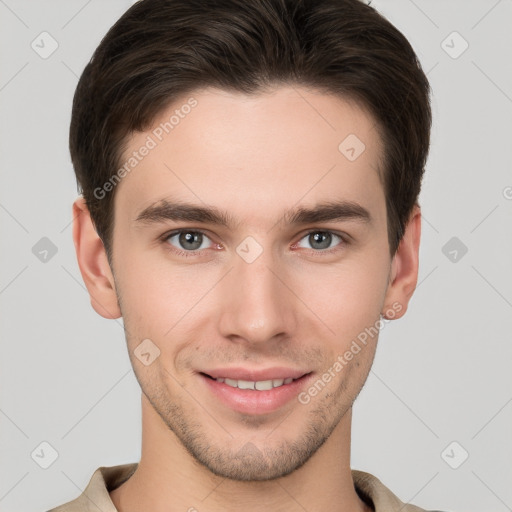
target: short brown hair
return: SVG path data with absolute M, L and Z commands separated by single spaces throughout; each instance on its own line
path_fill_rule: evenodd
M 102 198 L 96 193 L 118 170 L 125 142 L 131 133 L 148 129 L 158 114 L 178 97 L 203 87 L 213 87 L 249 94 L 258 93 L 273 85 L 301 85 L 357 102 L 374 116 L 384 145 L 383 180 L 385 189 L 390 251 L 392 255 L 396 252 L 412 209 L 417 202 L 429 147 L 431 123 L 430 90 L 428 81 L 411 46 L 404 35 L 374 9 L 359 0 L 141 0 L 133 5 L 109 30 L 85 68 L 75 91 L 70 130 L 70 151 L 77 179 L 79 193 L 83 194 L 97 232 L 103 242 L 110 262 L 112 258 L 113 211 L 115 188 Z

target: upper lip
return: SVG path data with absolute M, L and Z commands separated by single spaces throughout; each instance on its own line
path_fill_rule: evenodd
M 205 370 L 200 372 L 205 374 L 215 379 L 220 378 L 227 378 L 235 380 L 243 380 L 256 382 L 277 379 L 283 379 L 290 378 L 297 379 L 311 372 L 283 367 L 271 367 L 273 368 L 261 369 L 235 368 L 218 368 L 209 370 Z

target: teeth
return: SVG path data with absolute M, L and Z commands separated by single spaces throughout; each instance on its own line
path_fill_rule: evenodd
M 250 381 L 238 380 L 238 388 L 241 389 L 254 389 L 255 387 L 255 382 Z
M 278 382 L 277 381 L 267 380 L 265 381 L 261 381 L 255 382 L 255 389 L 262 391 L 269 390 L 270 390 L 274 387 L 279 387 L 273 385 L 273 382 Z
M 295 379 L 291 378 L 281 379 L 277 379 L 261 381 L 255 381 L 237 380 L 226 378 L 217 378 L 216 380 L 221 383 L 224 383 L 229 386 L 233 387 L 237 387 L 240 389 L 246 389 L 263 391 L 272 389 L 284 385 L 289 384 Z

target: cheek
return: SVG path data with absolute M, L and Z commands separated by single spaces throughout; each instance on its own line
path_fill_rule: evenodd
M 163 257 L 153 258 L 148 254 L 133 254 L 125 259 L 118 272 L 122 299 L 122 312 L 125 324 L 129 330 L 135 344 L 136 339 L 153 339 L 160 347 L 162 352 L 167 350 L 172 339 L 173 352 L 179 348 L 184 329 L 187 332 L 191 325 L 199 325 L 202 317 L 206 314 L 204 310 L 208 301 L 208 293 L 220 278 L 213 269 L 203 267 L 192 272 L 185 266 L 180 267 L 166 261 Z
M 380 314 L 383 304 L 387 281 L 387 267 L 377 259 L 370 261 L 361 257 L 357 263 L 351 264 L 341 264 L 336 267 L 312 269 L 308 272 L 303 272 L 300 278 L 300 296 L 308 307 L 334 332 L 339 344 L 343 345 L 349 342 L 367 327 L 374 325 Z
M 223 312 L 216 310 L 223 305 L 222 297 L 216 297 L 215 287 L 226 270 L 206 264 L 190 265 L 177 265 L 167 261 L 159 251 L 154 251 L 153 256 L 144 251 L 120 251 L 128 256 L 120 260 L 117 271 L 121 294 L 124 321 L 133 339 L 132 343 L 147 338 L 157 340 L 163 349 L 172 339 L 174 349 L 178 351 L 180 342 L 191 330 L 200 329 Z M 334 263 L 302 263 L 282 270 L 287 274 L 286 281 L 300 300 L 291 298 L 289 308 L 297 308 L 296 314 L 305 317 L 307 323 L 322 338 L 329 337 L 333 332 L 337 353 L 362 331 L 375 323 L 381 310 L 387 283 L 388 262 L 381 256 L 384 249 L 375 242 L 360 250 L 348 253 L 346 257 Z

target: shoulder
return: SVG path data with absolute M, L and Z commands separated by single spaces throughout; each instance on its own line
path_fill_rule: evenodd
M 365 502 L 372 506 L 375 512 L 442 512 L 440 511 L 428 511 L 409 503 L 404 503 L 376 477 L 369 473 L 352 469 L 352 475 L 356 491 Z
M 137 463 L 106 467 L 99 467 L 93 474 L 87 486 L 80 496 L 73 500 L 51 509 L 46 512 L 98 512 L 99 509 L 103 512 L 117 512 L 110 497 L 109 492 L 119 486 L 133 474 L 138 465 Z

